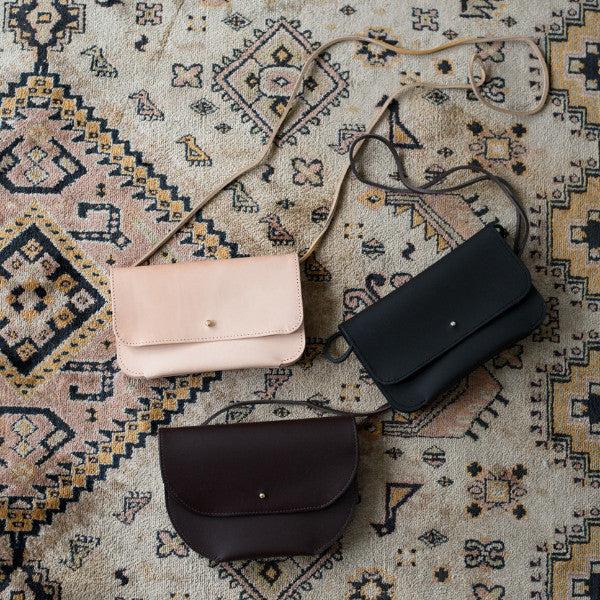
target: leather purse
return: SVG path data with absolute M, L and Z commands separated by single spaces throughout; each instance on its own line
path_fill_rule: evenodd
M 422 187 L 416 187 L 406 180 L 398 153 L 389 141 L 379 136 L 368 135 L 356 140 L 351 151 L 352 170 L 361 181 L 388 190 L 405 193 L 446 193 L 489 178 L 500 187 L 517 211 L 518 232 L 515 241 L 515 252 L 509 247 L 493 223 L 487 226 L 414 278 L 351 318 L 340 324 L 336 333 L 327 340 L 324 354 L 333 362 L 342 362 L 353 352 L 378 388 L 395 410 L 410 412 L 423 407 L 476 367 L 532 332 L 542 321 L 546 312 L 545 302 L 532 283 L 530 273 L 516 254 L 521 252 L 528 237 L 528 225 L 526 216 L 507 182 L 475 165 L 456 167 L 452 171 L 467 169 L 483 175 L 451 188 L 430 189 L 449 175 L 449 170 Z M 376 139 L 386 145 L 394 157 L 399 177 L 407 188 L 403 189 L 381 185 L 362 176 L 356 167 L 354 155 L 355 145 L 369 138 Z M 332 343 L 342 335 L 349 347 L 341 357 L 331 355 Z
M 274 367 L 293 363 L 301 356 L 305 345 L 304 325 L 298 255 L 294 254 L 203 261 L 113 269 L 111 273 L 113 312 L 113 328 L 116 338 L 119 367 L 129 376 L 150 378 L 206 371 L 266 366 Z
M 353 416 L 190 427 L 167 427 L 159 429 L 160 463 L 168 514 L 175 530 L 187 545 L 202 556 L 218 561 L 302 554 L 317 554 L 331 545 L 340 537 L 350 521 L 357 501 L 358 446 L 356 424 Z
M 159 432 L 159 456 L 167 511 L 175 531 L 190 548 L 203 556 L 218 562 L 223 561 L 320 553 L 339 539 L 351 521 L 358 498 L 357 474 L 359 454 L 356 417 L 367 418 L 390 410 L 387 403 L 369 412 L 349 412 L 307 401 L 250 400 L 233 403 L 216 411 L 199 426 L 183 427 L 160 427 Z M 280 405 L 310 408 L 320 416 L 327 412 L 333 417 L 210 425 L 219 415 L 226 413 L 227 417 L 242 406 Z
M 520 115 L 533 114 L 542 108 L 548 93 L 548 69 L 538 46 L 530 38 L 478 38 L 452 41 L 437 48 L 422 50 L 409 50 L 367 36 L 349 35 L 328 41 L 312 52 L 300 71 L 289 98 L 262 151 L 256 159 L 215 188 L 143 256 L 130 267 L 119 267 L 111 269 L 111 288 L 113 308 L 113 328 L 117 342 L 117 360 L 122 371 L 129 376 L 151 378 L 209 371 L 255 367 L 276 367 L 293 363 L 301 356 L 304 348 L 303 312 L 300 289 L 299 264 L 309 257 L 332 221 L 349 164 L 338 180 L 326 220 L 310 246 L 301 255 L 267 256 L 161 265 L 141 266 L 178 232 L 193 220 L 200 210 L 230 184 L 261 163 L 273 146 L 302 88 L 305 76 L 321 53 L 339 42 L 349 40 L 378 45 L 399 54 L 428 54 L 457 45 L 513 40 L 527 44 L 540 61 L 544 81 L 538 104 L 528 111 L 515 111 L 495 106 L 483 96 L 480 90 L 487 76 L 480 53 L 473 53 L 468 66 L 468 83 L 443 84 L 418 81 L 402 86 L 386 99 L 367 131 L 371 132 L 398 94 L 414 88 L 450 88 L 470 90 L 484 105 L 500 111 Z M 474 74 L 475 64 L 481 69 L 479 75 Z

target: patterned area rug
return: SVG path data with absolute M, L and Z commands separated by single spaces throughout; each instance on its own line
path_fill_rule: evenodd
M 599 186 L 600 6 L 598 0 L 445 0 L 425 3 L 376 0 L 246 1 L 234 0 L 4 0 L 0 62 L 0 598 L 15 600 L 399 600 L 415 598 L 482 600 L 562 599 L 597 600 L 600 596 L 600 230 Z M 381 192 L 349 179 L 333 227 L 303 271 L 308 348 L 299 363 L 289 368 L 205 374 L 146 382 L 125 377 L 116 365 L 108 277 L 111 265 L 127 265 L 144 252 L 215 185 L 257 154 L 280 114 L 306 55 L 327 39 L 356 32 L 412 48 L 428 48 L 456 38 L 486 34 L 534 36 L 551 64 L 552 88 L 546 109 L 532 117 L 514 117 L 489 110 L 464 91 L 416 91 L 400 98 L 378 128 L 399 148 L 411 178 L 420 183 L 441 169 L 474 160 L 510 181 L 516 188 L 531 220 L 531 235 L 524 259 L 549 306 L 545 322 L 529 337 L 474 371 L 431 406 L 412 414 L 388 413 L 361 433 L 360 505 L 343 539 L 318 556 L 215 564 L 194 554 L 176 534 L 165 513 L 156 442 L 158 426 L 193 424 L 230 401 L 255 399 L 313 399 L 340 408 L 365 410 L 382 402 L 379 393 L 355 358 L 334 366 L 322 357 L 323 341 L 345 319 L 402 284 L 494 219 L 514 232 L 514 217 L 495 190 L 486 185 L 435 198 Z M 366 43 L 345 43 L 323 55 L 308 77 L 278 147 L 260 168 L 230 186 L 154 259 L 162 262 L 294 251 L 306 248 L 326 217 L 332 190 L 353 138 L 364 129 L 384 96 L 406 81 L 466 82 L 467 47 L 434 56 L 407 58 Z M 500 43 L 479 48 L 492 75 L 484 95 L 501 106 L 531 106 L 540 84 L 539 65 L 522 46 Z M 276 407 L 230 411 L 228 421 L 302 417 L 307 412 Z M 382 181 L 395 182 L 395 168 L 385 159 L 372 155 L 368 163 Z

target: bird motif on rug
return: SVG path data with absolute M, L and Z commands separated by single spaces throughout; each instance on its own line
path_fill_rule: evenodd
M 143 89 L 131 95 L 128 98 L 137 100 L 136 113 L 144 120 L 164 120 L 164 114 L 149 97 L 149 93 Z
M 292 245 L 296 242 L 293 236 L 281 223 L 280 217 L 272 213 L 271 213 L 260 219 L 259 222 L 268 224 L 267 236 L 271 243 L 276 246 L 281 245 Z
M 184 144 L 186 149 L 186 156 L 185 154 L 186 161 L 195 166 L 212 166 L 212 160 L 208 154 L 199 147 L 194 136 L 188 134 L 178 139 L 176 143 Z
M 103 49 L 95 45 L 94 45 L 81 52 L 81 55 L 84 55 L 92 57 L 90 68 L 90 71 L 94 73 L 98 77 L 117 77 L 118 73 L 117 69 L 107 61 L 103 54 Z

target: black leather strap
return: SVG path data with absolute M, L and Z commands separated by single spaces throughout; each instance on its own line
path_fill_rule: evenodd
M 418 194 L 444 194 L 460 190 L 471 185 L 482 181 L 489 180 L 496 184 L 506 196 L 514 208 L 517 216 L 517 231 L 514 243 L 514 250 L 517 255 L 521 255 L 529 236 L 529 220 L 513 189 L 507 181 L 476 164 L 472 164 L 456 166 L 441 173 L 421 186 L 414 185 L 408 179 L 404 171 L 400 157 L 393 143 L 384 137 L 376 134 L 365 134 L 358 137 L 352 142 L 349 153 L 350 165 L 353 173 L 361 183 L 395 193 Z M 383 184 L 372 180 L 360 173 L 357 168 L 356 157 L 357 145 L 368 139 L 374 139 L 384 144 L 393 156 L 396 165 L 398 177 L 404 185 L 404 188 Z M 468 170 L 482 175 L 449 187 L 431 189 L 435 185 L 443 181 L 452 174 L 463 170 Z
M 385 403 L 374 410 L 365 412 L 350 411 L 346 411 L 311 402 L 310 400 L 305 401 L 289 400 L 276 401 L 272 400 L 250 400 L 233 403 L 220 409 L 208 417 L 201 425 L 207 425 L 220 415 L 234 409 L 243 406 L 266 405 L 279 405 L 300 406 L 328 413 L 334 415 L 343 416 L 347 415 L 366 419 L 359 425 L 364 425 L 369 417 L 385 412 L 390 409 L 389 403 Z M 331 344 L 342 334 L 339 331 L 335 333 L 325 342 L 324 353 L 331 362 L 340 363 L 344 361 L 349 356 L 353 347 L 349 346 L 345 353 L 339 357 L 333 357 L 330 353 Z
M 337 331 L 327 339 L 325 343 L 323 352 L 326 357 L 330 362 L 335 363 L 340 363 L 346 360 L 352 351 L 352 347 L 350 345 L 347 349 L 343 354 L 337 357 L 333 356 L 330 351 L 333 343 L 336 339 L 342 335 L 341 331 Z

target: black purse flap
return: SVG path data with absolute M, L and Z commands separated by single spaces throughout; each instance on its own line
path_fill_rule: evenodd
M 341 497 L 355 479 L 358 462 L 358 446 L 355 420 L 351 417 L 331 417 L 327 418 L 190 427 L 169 427 L 159 429 L 159 440 L 161 471 L 166 490 L 185 507 L 196 514 L 219 517 L 300 512 L 322 509 L 332 504 Z
M 530 273 L 502 238 L 493 225 L 488 225 L 454 250 L 399 288 L 339 326 L 340 330 L 370 375 L 381 384 L 393 384 L 403 381 L 464 340 L 524 298 L 532 286 Z

